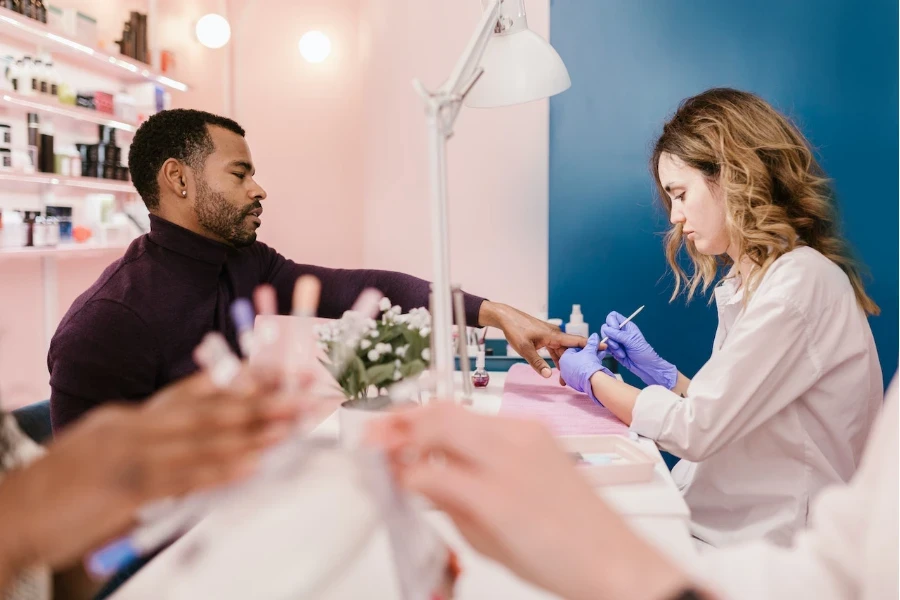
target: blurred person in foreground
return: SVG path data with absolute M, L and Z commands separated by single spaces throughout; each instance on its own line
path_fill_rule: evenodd
M 397 414 L 370 425 L 369 442 L 388 451 L 398 481 L 406 490 L 424 495 L 452 518 L 468 541 L 479 551 L 505 565 L 521 577 L 569 600 L 616 598 L 666 600 L 681 598 L 812 599 L 897 599 L 898 595 L 898 382 L 895 375 L 858 470 L 848 484 L 834 484 L 813 502 L 810 528 L 796 535 L 790 548 L 761 540 L 712 551 L 685 565 L 675 564 L 630 530 L 621 517 L 602 501 L 544 427 L 536 422 L 479 415 L 453 404 L 438 404 Z

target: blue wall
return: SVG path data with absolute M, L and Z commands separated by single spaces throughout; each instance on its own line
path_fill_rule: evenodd
M 873 276 L 866 287 L 884 312 L 871 320 L 887 382 L 898 365 L 898 8 L 896 0 L 873 0 L 861 3 L 836 0 L 761 0 L 751 3 L 693 0 L 686 2 L 627 0 L 555 0 L 551 2 L 551 39 L 568 67 L 573 84 L 571 89 L 550 102 L 550 311 L 553 316 L 568 315 L 571 303 L 582 303 L 592 330 L 598 329 L 610 309 L 628 314 L 642 304 L 648 305 L 637 321 L 655 348 L 690 376 L 708 359 L 716 324 L 715 310 L 701 297 L 686 307 L 683 298 L 668 304 L 672 281 L 663 256 L 661 237 L 669 221 L 656 204 L 647 160 L 661 126 L 682 99 L 714 86 L 730 86 L 758 93 L 796 121 L 818 151 L 823 166 L 835 182 L 848 237 Z

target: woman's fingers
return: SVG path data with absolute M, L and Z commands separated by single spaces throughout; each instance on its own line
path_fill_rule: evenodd
M 461 461 L 475 464 L 482 463 L 491 456 L 491 452 L 495 450 L 498 441 L 492 434 L 492 430 L 480 419 L 465 409 L 452 403 L 433 403 L 424 408 L 394 415 L 388 418 L 391 422 L 385 426 L 392 429 L 394 446 L 402 446 L 424 455 L 436 452 L 445 454 Z
M 421 494 L 428 498 L 439 508 L 451 514 L 463 513 L 473 517 L 473 509 L 489 490 L 484 489 L 483 476 L 469 465 L 452 458 L 441 460 L 426 458 L 404 468 L 400 474 L 400 480 L 403 487 L 415 493 Z
M 605 323 L 609 326 L 613 328 L 618 328 L 622 322 L 626 319 L 623 315 L 615 311 L 611 311 L 607 316 Z

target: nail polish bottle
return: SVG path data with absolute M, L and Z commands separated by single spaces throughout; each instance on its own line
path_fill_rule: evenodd
M 476 370 L 471 374 L 473 386 L 480 389 L 488 386 L 491 377 L 485 368 L 485 351 L 482 350 L 477 353 L 476 360 Z

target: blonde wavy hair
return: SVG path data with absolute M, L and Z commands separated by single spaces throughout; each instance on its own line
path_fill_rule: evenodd
M 674 155 L 704 175 L 708 183 L 723 193 L 730 239 L 738 245 L 739 255 L 746 255 L 756 266 L 745 284 L 745 302 L 749 300 L 767 270 L 779 257 L 800 245 L 815 249 L 839 266 L 850 280 L 858 302 L 866 314 L 877 315 L 880 309 L 865 292 L 859 267 L 839 230 L 834 195 L 829 181 L 814 157 L 809 143 L 793 124 L 766 102 L 754 94 L 727 88 L 715 88 L 683 101 L 674 116 L 666 123 L 654 149 L 650 165 L 661 201 L 667 212 L 671 212 L 672 202 L 659 179 L 658 166 L 662 153 Z M 700 288 L 705 293 L 714 282 L 720 270 L 733 264 L 728 256 L 707 256 L 699 253 L 693 243 L 683 237 L 681 225 L 677 224 L 666 233 L 665 254 L 676 278 L 673 299 L 684 290 L 689 301 Z M 684 248 L 693 264 L 693 273 L 687 274 L 676 259 Z

